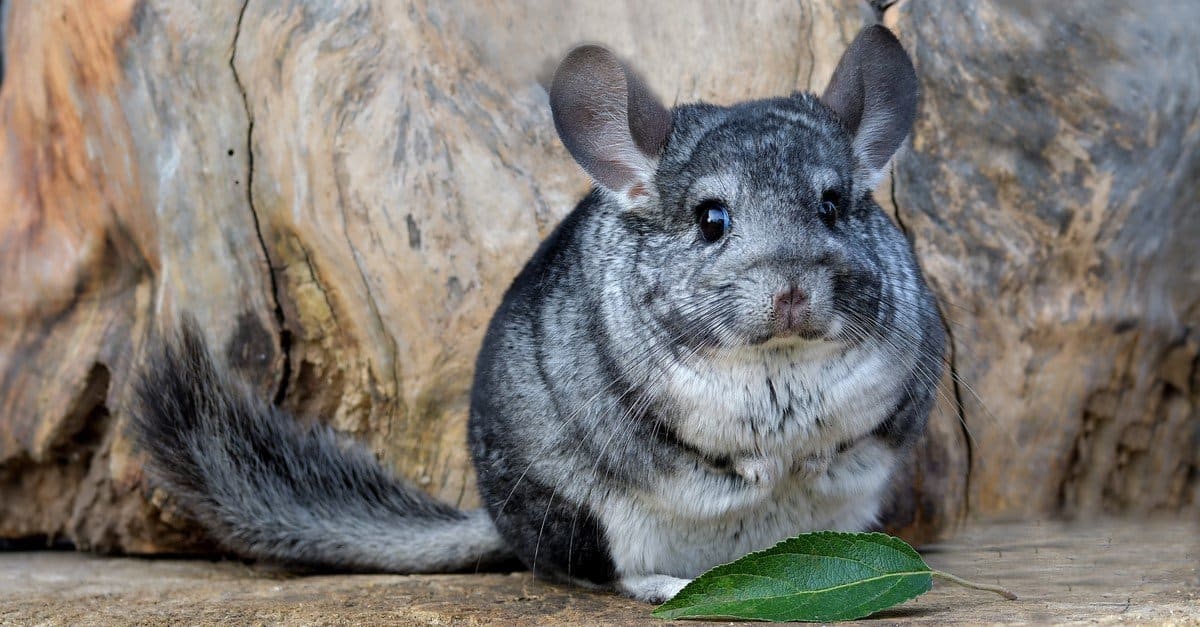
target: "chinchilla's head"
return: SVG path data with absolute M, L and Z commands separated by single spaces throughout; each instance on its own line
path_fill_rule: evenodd
M 637 250 L 626 287 L 682 345 L 739 347 L 792 338 L 846 340 L 876 323 L 890 272 L 912 273 L 908 258 L 896 253 L 898 234 L 869 195 L 911 126 L 917 102 L 917 80 L 910 59 L 894 36 L 881 26 L 866 27 L 846 51 L 822 96 L 804 93 L 724 107 L 701 104 L 664 108 L 633 71 L 607 50 L 594 46 L 577 47 L 559 66 L 550 94 L 555 124 L 567 149 L 617 207 L 612 230 Z

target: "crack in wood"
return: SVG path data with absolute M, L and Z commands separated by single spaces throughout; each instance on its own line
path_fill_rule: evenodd
M 254 175 L 254 160 L 253 143 L 254 117 L 248 99 L 247 92 L 236 67 L 237 49 L 241 35 L 243 22 L 250 0 L 245 0 L 241 6 L 235 26 L 235 31 L 230 51 L 229 64 L 234 80 L 240 94 L 247 118 L 246 144 L 247 160 L 246 200 L 251 214 L 256 236 L 267 264 L 267 277 L 269 282 L 274 309 L 273 314 L 279 329 L 279 343 L 282 362 L 282 371 L 277 388 L 272 400 L 275 405 L 281 404 L 286 395 L 291 372 L 291 355 L 292 333 L 288 329 L 280 297 L 280 290 L 270 252 L 265 240 L 259 216 L 254 203 L 253 189 Z
M 974 443 L 967 423 L 957 359 L 958 353 L 956 340 L 941 298 L 935 298 L 939 318 L 947 338 L 949 355 L 945 358 L 950 377 L 956 417 L 966 446 L 966 469 L 963 485 L 963 496 L 959 512 L 963 518 L 969 515 L 971 510 L 970 496 L 975 454 Z M 889 194 L 895 221 L 911 246 L 914 242 L 914 236 L 902 218 L 898 200 L 896 180 L 897 176 L 896 160 L 893 158 L 889 180 Z M 982 399 L 977 400 L 982 404 Z
M 5 34 L 7 21 L 8 3 L 4 0 L 0 0 L 0 85 L 3 85 L 5 73 L 5 57 L 6 39 Z

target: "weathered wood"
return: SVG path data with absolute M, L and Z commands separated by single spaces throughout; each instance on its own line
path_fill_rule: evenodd
M 1100 10 L 1092 3 L 911 2 L 889 9 L 889 19 L 915 55 L 925 90 L 910 152 L 897 161 L 892 199 L 943 302 L 952 329 L 955 371 L 965 383 L 958 391 L 973 444 L 970 504 L 977 513 L 1024 517 L 1052 511 L 1078 516 L 1103 511 L 1200 511 L 1200 256 L 1195 252 L 1200 232 L 1200 43 L 1194 36 L 1200 5 L 1192 2 L 1113 3 Z
M 604 41 L 631 60 L 668 101 L 732 101 L 822 87 L 848 40 L 877 13 L 864 2 L 760 3 L 465 2 L 220 2 L 12 2 L 3 31 L 6 68 L 0 90 L 0 502 L 0 537 L 46 536 L 98 549 L 146 552 L 200 549 L 192 527 L 174 515 L 168 497 L 145 493 L 137 456 L 124 431 L 129 378 L 152 332 L 192 310 L 220 350 L 261 392 L 304 418 L 324 420 L 363 439 L 388 463 L 441 498 L 467 505 L 476 500 L 463 437 L 472 360 L 491 310 L 525 258 L 586 189 L 586 180 L 554 136 L 544 86 L 555 60 L 576 41 Z M 1196 76 L 1183 62 L 1200 44 L 1178 36 L 1198 10 L 1188 5 L 1147 10 L 1145 19 L 1057 5 L 1024 9 L 984 4 L 942 13 L 914 0 L 884 13 L 914 52 L 925 93 L 912 150 L 900 154 L 895 179 L 879 197 L 896 211 L 946 302 L 960 384 L 947 379 L 928 437 L 914 453 L 906 487 L 894 498 L 893 519 L 909 538 L 931 539 L 971 508 L 986 513 L 1091 512 L 1100 509 L 1198 511 L 1197 463 L 1197 270 L 1185 246 L 1196 239 Z M 1162 25 L 1170 36 L 1143 50 L 1139 19 Z M 1045 42 L 1064 37 L 1079 49 L 1064 55 Z
M 611 594 L 571 589 L 534 580 L 528 573 L 421 576 L 351 575 L 296 577 L 236 563 L 100 558 L 67 553 L 0 554 L 0 622 L 49 625 L 174 623 L 403 624 L 529 624 L 650 625 L 650 606 Z M 971 526 L 955 541 L 931 548 L 925 556 L 931 566 L 984 583 L 999 583 L 1018 594 L 1018 601 L 1007 601 L 991 593 L 968 590 L 938 581 L 929 593 L 858 624 L 902 623 L 965 624 L 1056 624 L 1071 623 L 1200 624 L 1200 551 L 1193 524 L 1129 521 L 1077 527 L 1035 523 Z
M 236 337 L 250 376 L 269 382 L 279 371 L 278 333 L 266 262 L 246 200 L 246 113 L 227 62 L 238 17 L 236 11 L 202 13 L 183 2 L 156 6 L 120 1 L 81 5 L 69 2 L 25 2 L 9 7 L 5 40 L 9 63 L 0 95 L 0 118 L 7 133 L 0 134 L 0 294 L 0 495 L 0 536 L 62 535 L 85 547 L 137 551 L 162 549 L 179 542 L 156 523 L 138 488 L 139 472 L 122 429 L 125 392 L 140 348 L 159 317 L 172 317 L 179 305 L 196 310 L 211 327 Z

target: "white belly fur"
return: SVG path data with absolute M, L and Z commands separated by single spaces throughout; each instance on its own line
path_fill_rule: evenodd
M 657 574 L 688 578 L 799 533 L 823 529 L 860 530 L 874 522 L 896 457 L 892 450 L 873 438 L 860 439 L 853 447 L 832 458 L 836 446 L 868 433 L 885 418 L 897 391 L 895 364 L 871 350 L 850 354 L 834 369 L 823 359 L 787 363 L 783 369 L 749 359 L 709 376 L 693 371 L 678 372 L 667 381 L 669 393 L 691 417 L 678 426 L 680 438 L 701 449 L 732 457 L 741 472 L 748 467 L 758 483 L 702 466 L 662 477 L 646 491 L 611 493 L 598 509 L 616 568 L 620 575 Z M 793 414 L 781 428 L 764 382 L 770 377 L 779 397 L 785 389 L 804 396 L 804 403 L 792 402 Z M 818 401 L 804 390 L 822 390 Z M 824 427 L 816 427 L 816 418 L 823 417 Z M 785 396 L 777 404 L 791 402 Z
M 599 510 L 616 570 L 621 574 L 654 573 L 689 579 L 716 565 L 732 561 L 752 551 L 763 549 L 798 533 L 823 529 L 860 530 L 876 521 L 881 495 L 895 460 L 892 451 L 872 441 L 844 454 L 828 472 L 814 479 L 787 479 L 776 485 L 735 488 L 727 478 L 698 471 L 663 481 L 654 493 L 611 494 Z

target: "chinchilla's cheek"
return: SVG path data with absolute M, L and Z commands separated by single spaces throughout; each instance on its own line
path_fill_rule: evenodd
M 836 338 L 841 337 L 847 330 L 845 319 L 840 315 L 835 313 L 830 316 L 829 323 L 826 328 L 824 334 L 826 338 Z

